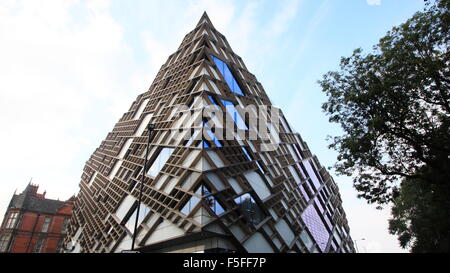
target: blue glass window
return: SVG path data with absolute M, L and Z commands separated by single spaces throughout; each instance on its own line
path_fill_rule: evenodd
M 205 139 L 203 142 L 203 146 L 204 148 L 208 148 L 210 147 L 209 143 L 206 143 L 210 140 L 217 146 L 215 147 L 221 147 L 223 146 L 221 142 L 217 139 L 215 135 L 210 128 L 207 132 L 210 138 L 211 139 L 207 140 Z M 204 128 L 206 126 L 206 122 L 204 120 L 203 124 Z
M 208 97 L 213 104 L 216 105 L 217 105 L 217 103 L 215 99 L 213 99 L 215 98 L 210 95 L 208 95 Z
M 221 100 L 226 109 L 226 110 L 232 117 L 235 123 L 239 129 L 244 130 L 248 130 L 248 129 L 244 121 L 236 109 L 234 104 L 230 101 L 222 99 L 223 100 Z
M 204 140 L 203 142 L 202 140 L 203 146 L 203 148 L 210 148 L 210 146 L 208 142 L 209 141 Z
M 220 59 L 214 56 L 211 56 L 213 59 L 217 67 L 224 78 L 231 91 L 235 93 L 243 96 L 244 94 L 236 80 L 232 73 L 227 64 Z
M 216 137 L 214 133 L 210 130 L 207 131 L 211 139 L 217 147 L 222 147 L 222 144 L 220 142 Z
M 244 152 L 249 161 L 252 161 L 253 160 L 249 154 L 246 148 L 244 147 L 242 147 L 242 149 Z

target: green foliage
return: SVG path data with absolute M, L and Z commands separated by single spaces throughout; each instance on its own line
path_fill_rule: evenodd
M 354 186 L 359 192 L 358 196 L 366 199 L 370 203 L 389 203 L 399 194 L 398 182 L 404 179 L 422 179 L 432 184 L 449 182 L 450 176 L 450 129 L 450 54 L 449 50 L 450 38 L 450 21 L 449 0 L 428 6 L 423 12 L 418 12 L 403 24 L 394 28 L 385 35 L 373 49 L 371 53 L 363 54 L 361 49 L 356 49 L 351 57 L 342 57 L 340 65 L 340 71 L 328 72 L 319 83 L 328 97 L 328 101 L 322 105 L 331 122 L 339 123 L 344 130 L 344 135 L 334 137 L 330 147 L 339 152 L 338 161 L 335 166 L 338 173 L 354 176 Z M 419 171 L 426 166 L 432 172 L 444 174 L 446 178 L 434 181 Z
M 401 246 L 404 248 L 410 248 L 412 252 L 418 253 L 429 252 L 450 252 L 450 189 L 449 185 L 444 183 L 438 184 L 432 184 L 427 181 L 420 178 L 412 179 L 406 178 L 401 186 L 400 195 L 394 201 L 394 205 L 392 208 L 392 219 L 389 220 L 389 230 L 391 234 L 397 235 Z M 422 173 L 427 175 L 434 180 L 446 179 L 440 175 L 423 169 Z

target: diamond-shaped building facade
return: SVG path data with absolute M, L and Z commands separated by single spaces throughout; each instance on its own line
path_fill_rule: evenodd
M 216 30 L 205 12 L 194 30 L 186 35 L 177 51 L 171 55 L 159 71 L 148 91 L 138 97 L 86 163 L 83 172 L 66 243 L 67 252 L 118 252 L 131 249 L 136 217 L 138 221 L 135 245 L 138 250 L 146 252 L 355 252 L 337 186 L 330 175 L 312 154 L 300 135 L 292 130 L 281 112 L 258 112 L 258 106 L 271 107 L 271 103 L 262 86 L 247 69 L 242 59 L 233 52 L 225 37 Z M 150 123 L 156 125 L 150 137 L 150 149 L 146 149 L 149 132 L 146 126 Z M 224 115 L 205 115 L 205 109 L 218 111 Z M 257 121 L 256 125 L 249 121 L 253 110 Z M 142 201 L 140 207 L 138 201 L 142 180 Z M 264 127 L 267 132 L 265 136 L 259 130 Z M 143 171 L 146 153 L 148 162 Z M 235 129 L 228 135 L 230 126 Z M 242 109 L 251 109 L 246 114 Z

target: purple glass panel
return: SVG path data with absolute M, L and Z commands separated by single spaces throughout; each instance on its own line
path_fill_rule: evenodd
M 317 197 L 314 199 L 314 201 L 319 209 L 319 210 L 323 215 L 324 209 Z
M 306 180 L 308 181 L 305 183 L 309 189 L 312 194 L 314 194 L 316 192 L 313 187 L 310 180 Z
M 324 218 L 327 225 L 330 231 L 331 229 L 332 231 L 332 228 L 333 226 L 329 217 L 327 213 Z
M 317 211 L 313 205 L 309 205 L 305 210 L 301 216 L 311 234 L 318 245 L 323 253 L 325 249 L 330 236 L 326 228 Z
M 337 247 L 334 241 L 332 241 L 332 248 L 334 252 L 337 250 Z
M 321 190 L 320 194 L 319 194 L 321 199 L 324 204 L 326 203 L 327 198 L 323 190 L 322 192 Z
M 316 189 L 319 189 L 321 185 L 321 183 L 317 176 L 316 175 L 311 164 L 308 160 L 305 160 L 303 163 L 310 177 L 313 182 Z
M 302 178 L 302 180 L 306 180 L 306 176 L 303 170 L 299 164 L 298 163 L 296 164 L 297 166 L 300 171 Z
M 298 157 L 301 159 L 302 159 L 301 153 L 299 151 L 296 144 L 293 144 L 293 146 L 296 152 Z
M 307 193 L 301 184 L 300 186 L 299 186 L 302 193 L 307 203 L 310 199 Z

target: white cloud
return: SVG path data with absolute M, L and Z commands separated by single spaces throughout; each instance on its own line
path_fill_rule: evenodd
M 0 160 L 0 212 L 5 209 L 15 189 L 22 191 L 30 178 L 34 177 L 33 182 L 41 185 L 42 190 L 46 189 L 50 198 L 60 198 L 65 199 L 76 193 L 84 162 L 100 142 L 99 137 L 104 137 L 113 124 L 127 108 L 137 92 L 130 92 L 129 74 L 133 67 L 128 48 L 123 39 L 123 28 L 109 15 L 109 1 L 88 1 L 87 3 L 75 1 L 2 1 L 0 5 L 0 70 L 0 113 L 2 153 Z M 102 135 L 88 130 L 94 126 L 104 128 Z M 75 17 L 75 13 L 84 15 L 82 22 Z
M 366 0 L 367 4 L 372 6 L 375 5 L 381 5 L 381 0 Z
M 268 29 L 268 36 L 270 37 L 277 36 L 284 32 L 288 27 L 290 22 L 295 16 L 302 1 L 298 0 L 288 0 L 290 1 L 285 1 L 282 6 L 283 7 L 281 11 L 277 13 L 271 21 L 273 21 L 272 22 Z

